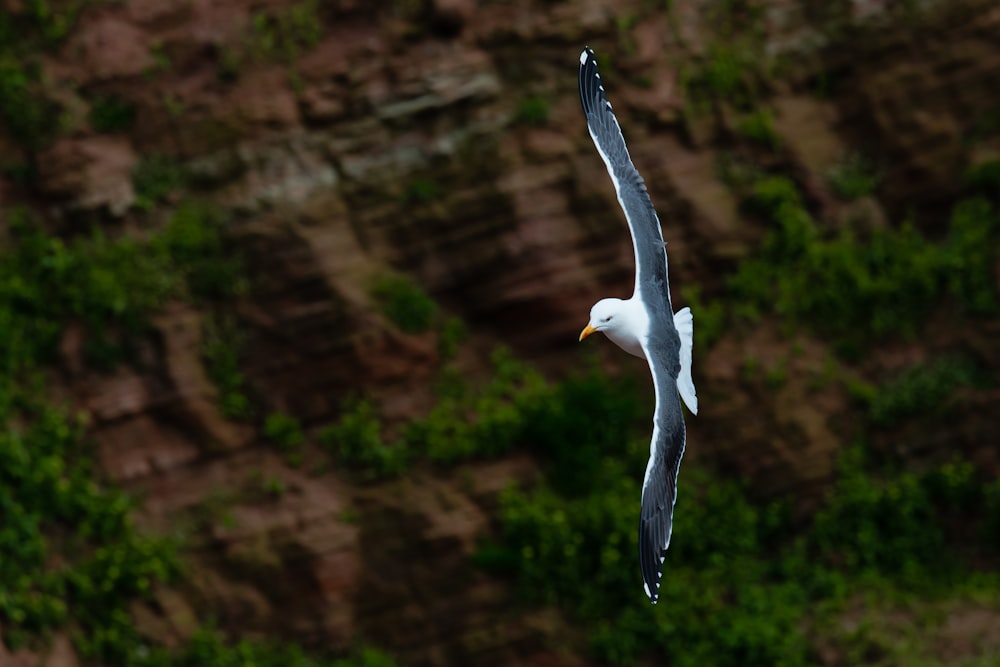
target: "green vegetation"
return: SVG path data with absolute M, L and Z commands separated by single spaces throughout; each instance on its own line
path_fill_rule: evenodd
M 225 81 L 236 81 L 244 62 L 275 62 L 290 65 L 318 44 L 323 35 L 323 22 L 321 12 L 321 3 L 317 0 L 304 0 L 288 7 L 256 10 L 252 15 L 249 29 L 239 44 L 222 50 L 217 69 L 219 78 Z
M 25 64 L 0 52 L 0 123 L 8 136 L 15 138 L 30 152 L 34 152 L 41 148 L 54 137 L 59 126 L 60 106 L 42 93 L 43 85 L 40 66 L 36 64 Z
M 854 605 L 873 596 L 894 613 L 918 597 L 921 605 L 966 600 L 1000 601 L 1000 577 L 992 570 L 1000 553 L 1000 483 L 983 481 L 968 462 L 958 460 L 919 474 L 897 470 L 891 462 L 876 463 L 862 444 L 843 450 L 837 480 L 819 511 L 809 517 L 795 517 L 785 503 L 755 500 L 746 489 L 688 465 L 682 470 L 673 545 L 667 559 L 661 598 L 673 608 L 685 609 L 684 622 L 647 604 L 636 567 L 636 504 L 648 449 L 645 434 L 622 441 L 638 415 L 636 397 L 598 377 L 528 388 L 526 401 L 516 391 L 506 398 L 501 442 L 532 449 L 546 461 L 544 480 L 534 489 L 509 488 L 500 498 L 500 534 L 482 544 L 475 559 L 486 568 L 514 577 L 527 604 L 558 605 L 591 641 L 596 657 L 611 664 L 631 664 L 644 658 L 676 665 L 815 665 L 820 637 L 845 655 L 870 656 L 873 650 L 899 658 L 891 664 L 935 664 L 929 640 L 905 643 L 873 632 L 839 630 Z M 910 225 L 861 233 L 850 229 L 832 230 L 815 220 L 794 182 L 731 160 L 721 166 L 747 213 L 769 225 L 759 255 L 744 261 L 727 282 L 725 300 L 705 306 L 697 289 L 684 292 L 684 301 L 695 308 L 699 346 L 708 344 L 730 318 L 756 318 L 773 311 L 790 327 L 807 324 L 843 350 L 856 353 L 881 336 L 916 334 L 940 299 L 951 295 L 969 317 L 997 312 L 995 270 L 1000 223 L 994 167 L 985 164 L 966 177 L 974 195 L 954 205 L 946 237 L 933 242 Z M 958 388 L 982 386 L 986 381 L 968 360 L 947 356 L 910 369 L 876 389 L 858 381 L 852 386 L 876 427 L 940 418 Z M 447 394 L 427 421 L 434 424 L 435 446 L 416 447 L 445 461 L 491 452 L 489 436 L 473 435 L 479 420 L 451 406 Z M 872 192 L 881 177 L 868 162 L 848 161 L 831 176 L 832 185 L 844 199 Z M 721 59 L 719 70 L 704 72 L 703 89 L 738 97 L 743 79 Z M 771 387 L 787 380 L 788 358 L 766 368 L 748 358 L 746 372 Z M 917 635 L 941 622 L 920 616 L 911 620 Z M 767 143 L 767 122 L 741 129 Z
M 603 390 L 594 395 L 601 402 L 580 407 L 579 394 L 572 397 L 574 423 L 570 438 L 558 429 L 538 432 L 525 443 L 536 451 L 573 449 L 572 461 L 552 458 L 543 484 L 534 490 L 507 489 L 500 502 L 501 539 L 483 544 L 476 558 L 484 567 L 514 575 L 527 602 L 558 605 L 588 634 L 597 657 L 613 664 L 631 664 L 652 652 L 674 665 L 813 665 L 815 646 L 806 631 L 811 624 L 828 624 L 847 609 L 850 601 L 875 589 L 890 598 L 920 591 L 932 595 L 988 595 L 1000 600 L 1000 580 L 994 575 L 968 569 L 986 554 L 952 548 L 955 518 L 983 533 L 995 526 L 1000 509 L 995 488 L 976 479 L 969 464 L 950 464 L 921 476 L 874 468 L 866 461 L 861 448 L 848 449 L 841 462 L 840 475 L 825 504 L 804 529 L 797 529 L 786 504 L 753 502 L 744 489 L 691 466 L 682 469 L 673 543 L 666 560 L 660 604 L 685 610 L 683 622 L 645 601 L 636 564 L 636 504 L 648 446 L 643 438 L 621 439 L 622 428 L 634 418 L 634 396 L 609 405 Z
M 184 99 L 178 95 L 170 93 L 165 93 L 162 97 L 162 102 L 167 112 L 172 119 L 177 120 L 183 116 L 186 110 L 186 103 Z
M 237 666 L 252 664 L 262 667 L 390 667 L 393 660 L 377 651 L 364 649 L 348 659 L 314 658 L 293 647 L 243 641 L 230 646 L 215 632 L 203 631 L 177 650 L 153 645 L 136 630 L 130 610 L 135 601 L 152 597 L 156 587 L 174 582 L 181 570 L 177 540 L 143 535 L 132 522 L 133 499 L 101 481 L 84 433 L 85 418 L 51 405 L 45 395 L 45 365 L 51 360 L 67 322 L 75 320 L 86 326 L 88 340 L 110 340 L 121 346 L 147 331 L 149 319 L 169 298 L 210 299 L 232 296 L 236 281 L 227 268 L 221 281 L 217 265 L 233 255 L 221 241 L 223 218 L 211 208 L 191 203 L 178 208 L 166 224 L 145 240 L 111 239 L 99 233 L 66 241 L 46 234 L 39 221 L 21 209 L 8 214 L 10 236 L 0 255 L 0 353 L 6 365 L 0 389 L 0 499 L 0 618 L 4 644 L 12 649 L 40 646 L 55 630 L 68 631 L 85 665 L 132 665 L 136 667 Z M 271 415 L 264 426 L 264 434 L 286 450 L 297 450 L 303 437 L 297 421 L 285 415 Z M 217 348 L 208 353 L 222 369 L 218 377 L 239 378 L 235 360 Z M 258 488 L 269 498 L 279 497 L 285 489 L 280 479 L 262 478 Z M 224 321 L 211 321 L 207 338 L 226 335 Z M 233 379 L 223 390 L 239 394 L 243 383 Z
M 997 311 L 997 297 L 996 282 L 990 280 L 997 257 L 997 238 L 1000 233 L 1000 210 L 987 199 L 976 198 L 962 201 L 955 206 L 951 214 L 949 235 L 940 251 L 942 269 L 945 275 L 944 280 L 948 290 L 968 312 L 980 315 L 990 315 Z M 1000 189 L 994 192 L 1000 196 Z
M 0 125 L 8 136 L 20 143 L 30 153 L 34 153 L 56 136 L 60 126 L 60 105 L 47 95 L 42 74 L 40 52 L 55 47 L 65 38 L 80 12 L 91 0 L 71 0 L 60 2 L 57 10 L 47 0 L 30 0 L 4 9 L 0 14 Z
M 218 631 L 203 628 L 195 634 L 189 643 L 176 650 L 171 650 L 161 647 L 145 647 L 129 657 L 127 664 L 136 667 L 394 667 L 396 663 L 389 655 L 372 648 L 362 648 L 355 651 L 348 658 L 315 657 L 305 653 L 299 647 L 244 639 L 234 644 L 227 643 Z
M 433 322 L 437 309 L 433 301 L 419 286 L 406 276 L 400 274 L 388 273 L 378 277 L 372 286 L 371 292 L 373 297 L 388 318 L 403 331 L 409 333 L 422 333 L 429 330 Z
M 761 19 L 765 14 L 763 4 L 750 0 L 722 0 L 705 5 L 707 25 L 711 26 L 705 50 L 700 55 L 681 65 L 679 76 L 687 116 L 702 116 L 719 107 L 750 114 L 737 129 L 739 133 L 770 148 L 776 148 L 770 119 L 765 112 L 757 110 L 757 103 L 771 73 L 773 63 L 762 38 L 765 32 Z M 683 40 L 674 15 L 674 2 L 669 2 L 666 8 L 676 40 Z
M 871 421 L 878 426 L 890 426 L 909 418 L 935 418 L 947 409 L 949 399 L 957 388 L 981 385 L 985 379 L 980 376 L 972 362 L 961 358 L 941 357 L 909 368 L 879 388 L 872 388 L 864 393 Z
M 417 460 L 442 464 L 501 455 L 516 447 L 530 450 L 544 462 L 544 476 L 537 488 L 509 488 L 500 496 L 499 535 L 482 543 L 474 559 L 483 567 L 515 578 L 525 604 L 557 605 L 590 641 L 596 658 L 614 664 L 630 664 L 652 655 L 676 665 L 814 665 L 817 629 L 845 653 L 861 650 L 882 639 L 838 631 L 840 617 L 873 591 L 887 604 L 919 595 L 927 599 L 1000 599 L 1000 577 L 976 568 L 1000 556 L 1000 542 L 992 537 L 1000 521 L 1000 483 L 983 483 L 969 463 L 956 461 L 917 475 L 872 462 L 861 445 L 844 450 L 837 480 L 820 510 L 804 523 L 785 502 L 760 502 L 742 487 L 689 464 L 682 470 L 673 544 L 668 555 L 660 608 L 650 606 L 642 595 L 635 554 L 636 505 L 648 450 L 646 410 L 633 385 L 590 371 L 553 385 L 503 351 L 496 352 L 491 379 L 479 389 L 446 372 L 439 381 L 437 406 L 424 418 L 403 426 L 395 442 L 386 442 L 372 403 L 358 400 L 349 405 L 342 420 L 320 437 L 344 463 L 361 469 L 368 479 L 396 475 Z M 901 379 L 878 392 L 887 407 L 870 408 L 906 418 L 917 407 Z M 912 664 L 928 646 L 885 645 Z M 784 361 L 768 371 L 764 381 L 776 383 L 785 372 Z M 661 611 L 663 603 L 685 610 L 685 622 Z M 934 377 L 947 384 L 954 373 L 941 369 Z M 932 628 L 934 619 L 914 620 Z
M 533 402 L 541 399 L 547 391 L 547 386 L 539 374 L 515 359 L 503 348 L 493 354 L 493 374 L 485 387 L 473 389 L 457 378 L 445 378 L 439 389 L 439 401 L 425 418 L 410 423 L 405 430 L 404 441 L 408 448 L 435 463 L 449 464 L 468 459 L 497 457 L 509 451 L 523 435 Z
M 461 319 L 451 316 L 446 316 L 427 293 L 414 281 L 406 275 L 392 272 L 385 272 L 375 278 L 370 287 L 371 296 L 387 318 L 402 331 L 411 334 L 422 334 L 432 330 L 437 334 L 438 351 L 442 360 L 448 361 L 457 354 L 460 344 L 466 340 L 469 332 L 465 324 Z
M 69 243 L 46 235 L 36 220 L 22 210 L 9 214 L 11 239 L 0 260 L 0 352 L 6 364 L 0 395 L 0 417 L 6 426 L 0 447 L 0 504 L 5 518 L 0 533 L 0 620 L 5 642 L 16 647 L 71 624 L 78 649 L 87 660 L 123 664 L 140 643 L 128 613 L 129 600 L 150 594 L 155 583 L 167 581 L 178 572 L 177 557 L 169 541 L 141 536 L 130 521 L 131 499 L 98 482 L 80 422 L 45 402 L 43 365 L 51 359 L 68 317 L 86 324 L 90 339 L 106 340 L 115 332 L 122 336 L 142 330 L 149 314 L 169 295 L 182 289 L 183 275 L 167 270 L 173 260 L 162 247 L 124 239 L 111 241 L 98 234 Z
M 164 43 L 159 39 L 153 39 L 149 45 L 149 51 L 152 64 L 144 72 L 144 76 L 148 81 L 158 74 L 167 71 L 171 68 L 172 64 L 166 52 Z
M 968 133 L 965 139 L 967 143 L 977 143 L 983 141 L 1000 134 L 1000 108 L 995 108 L 981 110 L 976 118 L 972 128 Z
M 764 218 L 770 225 L 759 256 L 746 260 L 728 281 L 729 293 L 738 306 L 733 315 L 754 319 L 772 310 L 785 318 L 787 324 L 807 323 L 835 342 L 844 351 L 858 351 L 864 343 L 891 334 L 912 336 L 925 320 L 928 310 L 949 291 L 971 315 L 995 312 L 997 297 L 990 267 L 994 257 L 1000 216 L 992 202 L 978 197 L 960 202 L 953 211 L 948 237 L 940 245 L 929 241 L 908 224 L 896 229 L 876 229 L 863 239 L 847 228 L 834 235 L 824 230 L 810 215 L 794 184 L 782 176 L 763 176 L 742 190 L 746 210 Z
M 394 442 L 385 442 L 375 406 L 369 401 L 354 399 L 346 401 L 339 422 L 320 431 L 320 441 L 342 462 L 358 471 L 363 479 L 377 479 L 399 475 L 414 461 L 421 460 L 439 464 L 453 464 L 465 460 L 497 457 L 506 453 L 525 438 L 534 412 L 552 391 L 537 372 L 517 360 L 506 350 L 498 349 L 493 356 L 493 376 L 484 387 L 472 387 L 452 373 L 445 373 L 439 382 L 436 405 L 427 416 L 408 423 L 401 429 L 401 436 Z
M 284 495 L 286 488 L 284 481 L 277 477 L 270 477 L 263 480 L 262 483 L 261 490 L 268 496 L 273 499 L 278 499 Z
M 0 343 L 0 350 L 33 365 L 46 362 L 54 351 L 67 317 L 76 318 L 87 327 L 87 357 L 99 367 L 111 367 L 128 357 L 134 337 L 148 329 L 150 316 L 169 298 L 203 295 L 220 296 L 231 294 L 228 274 L 225 286 L 214 282 L 219 269 L 228 265 L 221 239 L 221 217 L 205 208 L 194 204 L 180 207 L 158 236 L 144 243 L 130 238 L 109 239 L 97 230 L 91 237 L 80 237 L 69 243 L 46 234 L 35 219 L 20 209 L 9 214 L 9 227 L 15 244 L 0 267 L 0 301 L 6 309 L 0 315 L 8 325 Z
M 167 581 L 177 573 L 178 562 L 170 542 L 140 535 L 128 517 L 133 504 L 126 495 L 97 483 L 81 424 L 35 397 L 36 391 L 15 388 L 7 377 L 3 390 L 0 416 L 9 425 L 15 420 L 27 424 L 21 428 L 6 428 L 0 438 L 0 503 L 4 518 L 0 533 L 0 616 L 6 645 L 16 647 L 72 622 L 78 626 L 77 647 L 85 657 L 115 663 L 126 659 L 129 645 L 137 643 L 137 635 L 128 613 L 129 600 L 149 594 L 154 584 Z
M 320 14 L 320 0 L 303 0 L 297 4 L 278 10 L 262 10 L 255 13 L 251 20 L 251 33 L 248 44 L 249 53 L 258 60 L 272 61 L 289 63 L 293 62 L 304 52 L 315 46 L 322 36 L 323 23 Z
M 0 167 L 0 174 L 11 181 L 23 187 L 28 185 L 33 182 L 36 176 L 36 171 L 34 165 L 24 161 L 14 160 L 4 162 Z
M 32 53 L 58 44 L 65 38 L 80 12 L 86 5 L 91 4 L 92 0 L 72 0 L 60 3 L 59 11 L 52 11 L 51 3 L 44 0 L 32 0 L 4 12 L 0 19 L 0 53 L 10 53 L 19 54 Z
M 515 117 L 515 121 L 521 124 L 538 127 L 546 125 L 549 119 L 550 107 L 548 99 L 540 96 L 530 96 L 523 99 L 519 105 Z
M 116 95 L 100 96 L 93 100 L 89 113 L 89 121 L 91 126 L 95 131 L 103 133 L 111 133 L 130 129 L 134 122 L 136 111 L 135 105 L 127 99 Z
M 272 501 L 280 499 L 286 493 L 286 484 L 280 475 L 272 474 L 267 474 L 261 469 L 256 469 L 247 476 L 242 488 L 241 498 L 250 502 L 259 502 L 263 500 Z
M 990 535 L 1000 523 L 1000 484 L 982 484 L 968 463 L 952 463 L 918 476 L 872 465 L 858 446 L 843 454 L 839 479 L 822 510 L 803 529 L 783 503 L 761 504 L 748 497 L 746 490 L 688 465 L 682 474 L 674 547 L 669 554 L 662 598 L 697 622 L 678 623 L 672 614 L 658 614 L 643 598 L 635 566 L 635 515 L 640 476 L 648 452 L 642 408 L 634 388 L 592 372 L 552 385 L 502 351 L 496 354 L 491 382 L 477 390 L 447 373 L 440 382 L 438 404 L 428 416 L 404 427 L 397 442 L 386 444 L 371 403 L 353 402 L 340 423 L 326 432 L 324 439 L 346 463 L 361 466 L 373 477 L 397 473 L 415 459 L 443 463 L 498 455 L 520 446 L 537 453 L 546 464 L 543 484 L 533 490 L 508 489 L 500 499 L 500 540 L 483 543 L 475 559 L 483 566 L 515 577 L 526 602 L 559 605 L 590 637 L 597 657 L 615 664 L 629 664 L 652 651 L 679 665 L 813 665 L 815 646 L 807 632 L 814 624 L 829 626 L 858 597 L 877 589 L 888 599 L 921 591 L 931 595 L 1000 595 L 1000 581 L 985 573 L 967 575 L 972 564 L 992 555 L 953 549 L 955 529 Z M 871 408 L 907 416 L 916 404 L 911 399 L 892 399 L 902 381 L 880 393 L 889 408 Z M 836 638 L 851 651 L 873 639 L 853 635 Z M 622 433 L 634 433 L 638 422 L 643 436 L 622 438 Z
M 1000 159 L 992 159 L 984 162 L 969 170 L 965 175 L 965 181 L 967 185 L 979 191 L 986 196 L 1000 197 Z
M 717 98 L 738 100 L 747 94 L 749 88 L 747 83 L 749 62 L 745 55 L 734 49 L 717 45 L 709 53 L 707 62 L 701 72 L 701 82 L 709 93 Z
M 548 383 L 530 366 L 514 358 L 508 350 L 500 348 L 493 352 L 491 377 L 484 385 L 474 386 L 447 370 L 438 381 L 435 405 L 427 415 L 402 425 L 395 440 L 387 443 L 374 405 L 369 401 L 354 399 L 346 401 L 340 421 L 320 431 L 319 439 L 340 461 L 359 472 L 364 479 L 377 479 L 401 475 L 413 462 L 422 461 L 442 465 L 452 465 L 464 461 L 499 457 L 522 445 L 539 441 L 547 443 L 547 450 L 536 450 L 547 458 L 565 463 L 566 487 L 571 486 L 575 475 L 597 461 L 588 457 L 591 434 L 580 432 L 577 410 L 606 417 L 599 432 L 610 440 L 620 438 L 621 431 L 631 425 L 636 415 L 636 405 L 628 382 L 611 381 L 594 370 L 558 384 Z
M 172 158 L 157 154 L 152 154 L 144 157 L 133 169 L 132 179 L 136 197 L 136 206 L 143 210 L 150 210 L 160 203 L 170 194 L 179 188 L 184 183 L 184 173 L 178 162 Z
M 440 327 L 438 342 L 438 350 L 440 358 L 446 361 L 452 359 L 457 355 L 460 345 L 467 339 L 469 334 L 468 329 L 464 322 L 460 319 L 456 317 L 449 317 L 444 320 Z
M 230 318 L 213 318 L 204 322 L 201 355 L 209 376 L 219 391 L 219 403 L 222 414 L 231 419 L 240 420 L 248 419 L 252 414 L 253 409 L 247 394 L 247 383 L 239 365 L 240 350 L 243 344 L 242 336 L 234 321 Z
M 830 169 L 827 175 L 827 181 L 834 193 L 842 199 L 850 201 L 872 194 L 881 181 L 882 175 L 872 161 L 859 154 L 855 153 L 849 155 L 841 162 Z
M 737 123 L 735 129 L 738 134 L 752 142 L 771 150 L 778 150 L 781 146 L 781 140 L 774 127 L 774 122 L 769 110 L 759 109 L 744 116 Z
M 299 419 L 284 413 L 276 412 L 267 415 L 263 428 L 263 434 L 265 438 L 273 443 L 286 456 L 286 460 L 291 464 L 298 465 L 301 459 L 301 451 L 305 443 L 305 437 Z
M 697 114 L 704 114 L 716 103 L 727 103 L 742 111 L 751 111 L 758 95 L 759 75 L 757 68 L 759 61 L 754 49 L 740 40 L 711 44 L 704 59 L 693 67 L 682 69 L 680 74 L 686 105 Z
M 816 514 L 806 540 L 806 555 L 816 558 L 827 571 L 824 576 L 855 574 L 883 578 L 911 589 L 958 586 L 978 580 L 995 591 L 1000 583 L 994 575 L 976 574 L 964 558 L 984 555 L 951 553 L 949 536 L 958 528 L 956 520 L 978 524 L 983 530 L 997 518 L 991 515 L 998 509 L 983 503 L 991 487 L 976 478 L 971 464 L 964 462 L 947 464 L 922 475 L 894 471 L 872 472 L 861 447 L 846 451 L 840 462 L 840 478 L 828 496 L 827 505 Z
M 355 398 L 346 401 L 342 407 L 342 415 L 337 424 L 325 428 L 319 432 L 319 440 L 327 449 L 343 463 L 356 471 L 363 480 L 372 480 L 397 476 L 405 470 L 409 463 L 410 453 L 402 443 L 390 444 L 383 440 L 382 429 L 375 406 L 368 401 Z
M 788 377 L 788 362 L 787 358 L 781 358 L 772 365 L 767 368 L 764 372 L 763 378 L 765 385 L 772 389 L 778 389 L 786 384 Z
M 756 0 L 718 0 L 708 6 L 708 16 L 715 33 L 725 39 L 730 39 L 743 32 L 751 32 L 759 26 L 759 21 L 765 12 L 764 6 Z M 668 4 L 668 8 L 673 4 L 671 0 Z
M 632 56 L 636 53 L 637 48 L 633 32 L 635 27 L 639 21 L 639 17 L 634 14 L 628 13 L 623 13 L 615 17 L 615 24 L 618 41 L 624 54 Z
M 440 198 L 442 194 L 440 186 L 432 179 L 425 177 L 418 177 L 410 181 L 403 193 L 402 200 L 405 204 L 421 203 L 435 200 Z
M 737 153 L 722 150 L 715 161 L 715 169 L 716 175 L 720 182 L 737 191 L 743 191 L 763 176 L 763 171 L 756 163 Z
M 199 303 L 209 303 L 246 294 L 249 289 L 249 280 L 240 254 L 230 248 L 223 231 L 228 221 L 227 214 L 211 205 L 190 201 L 178 206 L 160 235 L 153 240 L 151 247 L 155 252 L 164 252 L 175 270 L 182 276 L 186 288 L 184 296 Z
M 129 520 L 131 500 L 97 482 L 88 447 L 76 422 L 45 403 L 42 367 L 52 359 L 67 321 L 74 319 L 86 327 L 85 351 L 90 362 L 106 369 L 126 359 L 136 338 L 148 331 L 149 319 L 170 298 L 180 298 L 205 288 L 203 274 L 214 252 L 221 252 L 219 219 L 193 204 L 179 209 L 165 226 L 149 240 L 110 239 L 99 233 L 67 241 L 47 235 L 37 220 L 21 209 L 8 215 L 11 237 L 0 262 L 0 355 L 6 363 L 0 398 L 0 417 L 7 425 L 0 457 L 0 504 L 5 518 L 0 555 L 0 620 L 7 642 L 18 644 L 73 622 L 77 647 L 86 658 L 113 664 L 123 664 L 140 644 L 128 613 L 129 600 L 149 593 L 154 583 L 168 580 L 177 571 L 177 557 L 169 542 L 140 536 Z

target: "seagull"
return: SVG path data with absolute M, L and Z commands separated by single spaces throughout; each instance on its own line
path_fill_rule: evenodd
M 590 135 L 610 174 L 632 238 L 636 269 L 634 293 L 629 299 L 608 298 L 598 301 L 591 310 L 589 322 L 580 334 L 579 341 L 594 333 L 601 332 L 625 351 L 646 360 L 652 375 L 656 401 L 649 457 L 643 482 L 639 531 L 639 558 L 645 593 L 653 604 L 657 603 L 663 561 L 671 538 L 678 472 L 686 441 L 685 425 L 678 395 L 692 413 L 697 415 L 697 397 L 691 374 L 693 329 L 693 316 L 687 306 L 674 314 L 669 293 L 666 249 L 659 220 L 642 179 L 630 158 L 622 132 L 602 84 L 593 50 L 588 47 L 580 54 L 579 85 L 581 101 Z

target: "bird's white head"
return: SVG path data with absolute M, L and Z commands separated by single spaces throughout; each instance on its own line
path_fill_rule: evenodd
M 622 324 L 620 316 L 623 310 L 624 301 L 617 298 L 608 298 L 598 301 L 592 308 L 590 314 L 590 320 L 588 324 L 581 333 L 579 340 L 581 341 L 588 336 L 594 333 L 613 329 Z

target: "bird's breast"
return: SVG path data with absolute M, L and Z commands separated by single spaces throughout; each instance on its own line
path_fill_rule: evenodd
M 636 336 L 627 331 L 614 331 L 610 330 L 604 332 L 609 339 L 625 351 L 633 355 L 644 359 L 645 355 L 639 340 Z

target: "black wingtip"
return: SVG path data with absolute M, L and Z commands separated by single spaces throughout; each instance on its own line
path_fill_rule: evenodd
M 658 567 L 654 574 L 647 571 L 643 571 L 644 587 L 645 592 L 649 599 L 651 604 L 655 605 L 659 598 L 659 591 L 661 575 L 661 571 Z M 662 567 L 662 562 L 659 566 Z
M 640 569 L 643 580 L 643 584 L 644 590 L 649 599 L 651 604 L 656 604 L 659 597 L 660 577 L 662 565 L 658 558 L 651 558 L 648 553 L 640 553 Z
M 595 52 L 589 46 L 585 46 L 580 55 L 579 83 L 581 103 L 585 114 L 593 113 L 602 103 L 607 104 L 606 100 L 598 71 Z
M 581 78 L 584 76 L 584 70 L 588 71 L 592 69 L 596 71 L 596 57 L 595 53 L 591 47 L 585 46 L 581 52 L 579 58 Z

